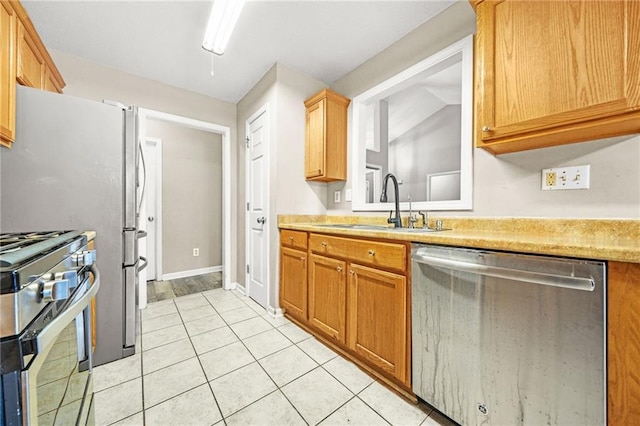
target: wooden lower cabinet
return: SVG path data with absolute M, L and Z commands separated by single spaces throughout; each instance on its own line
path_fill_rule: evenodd
M 280 272 L 281 276 L 280 285 L 280 305 L 291 315 L 301 320 L 307 320 L 307 252 L 286 247 L 282 247 L 280 255 Z
M 309 258 L 309 278 L 308 282 L 309 300 L 309 324 L 324 333 L 335 341 L 343 344 L 347 341 L 345 337 L 346 331 L 346 262 L 322 256 L 311 254 Z
M 407 326 L 408 322 L 407 290 L 407 280 L 405 276 L 355 264 L 348 264 L 349 283 L 347 299 L 348 303 L 348 347 L 367 360 L 409 386 L 410 370 L 408 366 Z
M 608 425 L 640 425 L 640 264 L 613 262 L 608 262 L 607 321 L 607 409 Z
M 410 400 L 417 400 L 411 389 L 410 286 L 409 243 L 374 240 L 287 230 L 282 230 L 280 234 L 280 301 L 286 315 L 365 370 L 396 390 Z M 302 275 L 306 267 L 306 280 Z

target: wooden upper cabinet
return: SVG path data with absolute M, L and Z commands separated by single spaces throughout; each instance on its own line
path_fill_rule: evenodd
M 306 112 L 305 161 L 305 178 L 309 180 L 324 181 L 324 182 L 346 180 L 347 176 L 347 110 L 350 100 L 328 89 L 325 89 L 305 101 Z
M 2 0 L 0 10 L 0 143 L 5 146 L 10 147 L 15 138 L 15 86 L 16 82 L 22 85 L 60 93 L 65 85 L 64 81 L 36 31 L 26 12 L 19 1 L 8 1 Z
M 476 145 L 496 154 L 526 150 L 640 132 L 640 2 L 636 0 L 597 1 L 593 0 L 564 1 L 471 0 L 477 14 L 475 97 L 476 113 Z
M 16 26 L 16 18 L 15 11 L 8 3 L 2 2 L 0 5 L 0 144 L 10 147 L 12 142 L 15 138 L 15 92 L 16 70 L 16 52 L 15 48 Z
M 18 83 L 25 86 L 42 89 L 44 88 L 45 64 L 44 58 L 40 52 L 37 43 L 31 35 L 26 30 L 22 22 L 18 22 L 18 58 L 17 79 Z

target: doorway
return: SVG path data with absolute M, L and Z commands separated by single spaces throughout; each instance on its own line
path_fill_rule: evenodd
M 227 290 L 233 288 L 230 278 L 231 252 L 231 214 L 231 200 L 230 185 L 231 167 L 230 128 L 225 126 L 152 110 L 139 108 L 139 136 L 145 157 L 149 158 L 152 152 L 145 152 L 149 146 L 145 142 L 150 139 L 153 146 L 153 138 L 147 138 L 149 120 L 164 122 L 217 135 L 217 137 L 211 139 L 214 144 L 216 140 L 221 145 L 222 191 L 221 201 L 222 207 L 221 233 L 222 247 L 222 267 L 216 269 L 222 273 L 222 287 Z M 154 200 L 147 194 L 143 197 L 139 225 L 141 229 L 147 231 L 147 238 L 142 239 L 139 248 L 140 255 L 148 257 L 151 250 L 155 263 L 156 280 L 185 278 L 190 274 L 170 273 L 163 271 L 162 265 L 165 254 L 162 250 L 162 228 L 163 216 L 161 211 L 162 191 L 162 175 L 156 167 L 156 184 L 155 211 L 149 211 L 149 204 L 154 204 Z M 141 309 L 147 305 L 147 289 L 145 285 L 139 285 L 139 303 Z M 140 282 L 145 283 L 150 276 L 147 270 L 142 270 L 139 276 Z M 152 228 L 151 242 L 149 236 L 149 228 Z M 193 274 L 200 271 L 194 270 L 186 272 Z M 200 272 L 207 273 L 209 268 L 205 268 Z M 197 256 L 195 248 L 192 255 Z M 188 254 L 191 256 L 191 247 Z
M 269 203 L 269 150 L 270 146 L 269 133 L 269 118 L 268 109 L 266 104 L 250 117 L 246 122 L 246 198 L 247 202 L 246 221 L 246 294 L 263 307 L 268 309 L 269 291 L 269 230 L 270 226 Z

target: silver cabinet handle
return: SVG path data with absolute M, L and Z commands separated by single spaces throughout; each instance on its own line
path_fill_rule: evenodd
M 411 257 L 416 262 L 438 267 L 442 267 L 458 271 L 514 280 L 524 282 L 579 290 L 588 291 L 593 291 L 595 288 L 595 283 L 593 279 L 526 271 L 479 264 L 453 260 L 436 257 L 420 254 L 416 254 Z
M 305 261 L 306 259 L 307 258 L 303 256 L 301 257 L 300 258 L 301 261 Z
M 257 223 L 262 224 L 264 224 L 266 222 L 266 218 L 264 217 L 259 217 L 261 218 L 257 218 Z
M 153 222 L 154 221 L 154 217 L 153 216 L 149 216 L 148 219 L 149 222 Z
M 321 246 L 326 248 L 327 246 L 327 242 L 321 242 Z
M 490 127 L 485 125 L 485 126 L 482 127 L 482 132 L 489 132 L 491 131 Z
M 337 272 L 341 272 L 342 271 L 342 267 L 338 266 L 336 269 Z
M 375 251 L 373 249 L 369 249 L 368 251 L 368 255 L 370 256 L 374 256 L 375 255 Z
M 355 271 L 354 270 L 350 270 L 349 273 L 350 275 L 354 275 L 355 273 Z

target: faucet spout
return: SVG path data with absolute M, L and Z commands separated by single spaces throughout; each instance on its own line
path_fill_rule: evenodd
M 382 193 L 380 198 L 380 202 L 387 202 L 387 187 L 388 181 L 390 178 L 393 182 L 394 186 L 395 212 L 395 217 L 389 217 L 388 223 L 393 223 L 396 228 L 401 228 L 402 226 L 399 204 L 399 192 L 398 183 L 396 177 L 392 173 L 388 173 L 384 178 L 382 188 Z

